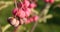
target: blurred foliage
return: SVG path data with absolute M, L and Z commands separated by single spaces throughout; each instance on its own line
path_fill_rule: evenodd
M 36 31 L 41 32 L 60 32 L 60 7 L 56 7 L 54 8 L 55 5 L 60 4 L 60 2 L 57 2 L 53 4 L 52 5 L 49 10 L 49 13 L 47 14 L 53 14 L 53 18 L 52 19 L 48 19 L 47 22 L 48 23 L 39 23 L 36 28 L 34 32 L 38 32 Z M 7 21 L 7 18 L 11 16 L 12 16 L 12 10 L 14 7 L 14 5 L 9 5 L 8 7 L 1 10 L 0 11 L 0 23 L 3 28 L 7 23 L 8 25 Z M 39 6 L 35 9 L 39 11 L 43 8 L 43 6 L 46 4 L 42 1 L 44 0 L 38 0 L 37 5 Z M 9 29 L 5 32 L 12 32 L 13 31 L 13 27 L 12 27 L 8 28 Z M 27 31 L 29 27 L 30 30 L 32 25 L 33 26 L 32 24 L 27 24 L 29 25 L 24 25 L 27 27 Z M 1 1 L 10 1 L 8 0 L 0 0 Z M 11 1 L 13 0 L 9 0 Z

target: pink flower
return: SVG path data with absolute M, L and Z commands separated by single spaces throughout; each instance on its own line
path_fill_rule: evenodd
M 49 0 L 49 3 L 53 4 L 54 2 L 54 0 Z
M 24 7 L 28 7 L 30 3 L 28 0 L 24 0 L 23 3 Z
M 25 16 L 25 12 L 21 9 L 20 8 L 16 15 L 17 16 L 21 18 L 24 18 Z
M 31 3 L 29 6 L 29 8 L 34 8 L 38 6 L 34 3 Z
M 31 10 L 28 8 L 26 8 L 25 13 L 25 17 L 29 17 L 31 13 Z
M 20 19 L 20 24 L 24 24 L 24 23 L 23 19 Z

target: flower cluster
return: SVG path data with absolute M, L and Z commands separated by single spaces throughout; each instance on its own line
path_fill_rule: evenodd
M 16 17 L 10 17 L 8 18 L 8 22 L 15 27 L 16 27 L 23 24 L 27 24 L 32 22 L 36 22 L 38 20 L 38 16 L 36 15 L 31 16 L 33 15 L 31 15 L 32 13 L 31 9 L 33 9 L 37 6 L 36 3 L 28 0 L 24 0 L 22 1 L 17 3 L 17 8 L 15 8 L 12 10 L 12 14 Z

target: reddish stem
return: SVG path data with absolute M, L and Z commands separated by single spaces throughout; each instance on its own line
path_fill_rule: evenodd
M 17 2 L 18 1 L 14 0 L 15 6 L 17 9 Z
M 13 32 L 17 32 L 19 28 L 19 25 L 17 28 L 16 26 Z

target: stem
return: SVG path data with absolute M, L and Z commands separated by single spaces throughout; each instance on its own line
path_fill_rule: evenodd
M 14 0 L 15 6 L 17 9 L 17 2 L 18 1 Z
M 2 27 L 2 32 L 4 32 L 12 25 L 8 24 L 3 28 Z
M 46 23 L 47 19 L 45 18 L 48 12 L 51 5 L 52 4 L 47 3 L 45 8 L 43 12 L 44 17 L 44 21 L 43 19 L 44 23 Z
M 16 27 L 13 32 L 17 32 L 18 27 Z
M 37 20 L 32 28 L 33 29 L 29 32 L 34 32 L 35 27 L 36 27 L 38 23 Z
M 0 24 L 0 32 L 2 32 L 2 29 Z
M 15 28 L 13 32 L 17 32 L 20 26 L 16 27 Z
M 15 7 L 17 8 L 17 0 L 14 0 Z M 16 14 L 14 17 L 16 18 Z
M 34 32 L 34 30 L 36 27 L 38 23 L 38 21 L 36 21 L 31 30 L 30 31 L 30 32 Z M 41 14 L 39 18 L 41 18 L 42 14 Z
M 49 4 L 45 4 L 47 5 L 43 8 L 45 9 L 42 9 L 42 11 L 40 15 L 39 14 L 40 18 L 39 16 L 40 19 L 42 15 L 43 16 L 44 15 L 45 17 L 48 12 L 49 7 L 50 9 L 50 5 Z M 38 21 L 36 21 L 32 28 L 30 32 L 34 32 L 34 30 L 36 27 L 38 23 Z M 46 19 L 45 18 L 45 20 L 46 20 Z

